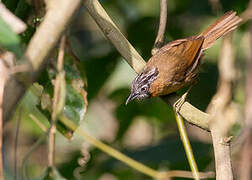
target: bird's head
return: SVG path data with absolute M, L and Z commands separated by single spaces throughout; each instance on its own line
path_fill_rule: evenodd
M 139 100 L 150 97 L 149 89 L 152 82 L 156 80 L 158 76 L 158 72 L 157 68 L 153 68 L 149 70 L 144 70 L 141 74 L 136 77 L 132 83 L 131 88 L 131 92 L 126 102 L 126 105 L 135 98 Z

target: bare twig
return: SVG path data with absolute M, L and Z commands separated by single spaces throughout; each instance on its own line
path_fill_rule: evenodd
M 57 68 L 58 72 L 59 72 L 63 71 L 64 65 L 64 55 L 65 51 L 66 39 L 66 35 L 64 35 L 61 37 L 59 51 L 58 55 L 58 59 Z
M 17 17 L 10 11 L 5 7 L 3 3 L 0 2 L 0 17 L 2 17 L 6 23 L 10 26 L 13 31 L 17 33 L 21 33 L 25 31 L 26 27 L 26 24 L 21 20 Z
M 49 60 L 48 56 L 53 48 L 57 42 L 60 36 L 69 22 L 72 16 L 76 11 L 80 4 L 80 0 L 71 1 L 67 0 L 61 0 L 60 3 L 56 0 L 48 1 L 48 10 L 45 16 L 43 21 L 34 35 L 29 44 L 25 53 L 24 59 L 30 62 L 26 64 L 29 68 L 29 72 L 24 72 L 18 73 L 15 77 L 14 75 L 10 78 L 6 84 L 4 93 L 4 100 L 3 104 L 4 108 L 4 121 L 9 120 L 16 106 L 19 103 L 17 103 L 24 94 L 27 88 L 30 84 L 36 80 L 41 71 Z
M 131 67 L 138 73 L 140 73 L 145 65 L 145 61 L 143 59 L 137 52 L 134 48 L 124 36 L 115 24 L 111 19 L 98 1 L 99 0 L 83 0 L 83 2 L 89 13 L 93 18 L 101 29 L 105 35 L 111 42 L 115 47 L 128 62 Z
M 250 22 L 250 29 L 249 33 L 250 37 L 250 43 L 245 45 L 250 47 L 247 48 L 248 52 L 248 56 L 246 70 L 246 96 L 245 101 L 246 99 L 245 106 L 245 117 L 243 131 L 244 141 L 242 142 L 243 146 L 241 146 L 240 160 L 239 169 L 239 179 L 242 180 L 250 180 L 251 178 L 251 174 L 252 162 L 251 164 L 252 156 L 251 150 L 252 146 L 252 77 L 252 54 L 251 50 L 252 44 L 252 22 Z
M 145 65 L 145 61 L 142 58 L 128 41 L 123 35 L 97 0 L 85 0 L 83 2 L 87 9 L 89 13 L 93 18 L 106 36 L 125 59 L 128 63 L 137 73 L 141 72 Z M 182 106 L 179 112 L 182 115 L 184 119 L 197 126 L 203 129 L 208 130 L 209 115 L 201 111 L 194 107 L 189 103 L 185 102 Z M 167 97 L 162 97 L 169 105 L 173 105 L 177 101 L 179 97 L 174 95 Z
M 160 19 L 158 33 L 153 47 L 151 52 L 153 56 L 157 51 L 163 46 L 164 42 L 164 36 L 166 28 L 167 20 L 167 0 L 160 0 Z
M 49 4 L 54 4 L 49 9 L 43 21 L 30 42 L 26 52 L 26 57 L 30 62 L 30 68 L 25 68 L 33 71 L 26 73 L 22 72 L 17 75 L 20 77 L 14 76 L 7 82 L 5 87 L 4 104 L 4 121 L 10 118 L 15 107 L 22 96 L 24 95 L 25 91 L 30 84 L 35 81 L 40 72 L 49 59 L 46 58 L 57 41 L 65 26 L 69 21 L 72 14 L 74 13 L 80 2 L 79 0 L 72 3 L 66 0 L 62 0 L 60 4 L 58 1 L 49 1 Z M 106 35 L 119 51 L 136 72 L 140 73 L 146 63 L 123 35 L 109 17 L 97 0 L 85 0 L 84 3 L 90 13 Z M 189 122 L 204 129 L 208 130 L 208 124 L 209 116 L 205 113 L 198 110 L 188 103 L 184 103 L 179 113 Z M 177 97 L 173 96 L 165 102 L 174 103 Z
M 61 83 L 65 83 L 64 80 L 63 64 L 64 62 L 64 54 L 66 38 L 65 35 L 63 35 L 60 41 L 60 45 L 59 49 L 57 65 L 57 69 L 59 73 L 56 78 L 54 89 L 53 105 L 52 109 L 51 122 L 51 126 L 49 131 L 48 156 L 48 161 L 49 167 L 50 167 L 54 168 L 55 152 L 55 141 L 56 125 L 57 115 L 62 111 L 63 107 L 58 111 L 59 107 L 60 100 L 62 100 L 61 95 L 62 94 Z M 62 75 L 61 75 L 63 72 L 63 80 L 61 77 Z M 65 97 L 62 98 L 65 99 Z
M 220 74 L 218 87 L 217 92 L 213 98 L 210 103 L 207 111 L 213 116 L 210 122 L 210 127 L 213 143 L 215 159 L 216 169 L 216 176 L 217 180 L 229 180 L 233 179 L 233 175 L 231 163 L 230 142 L 230 138 L 226 136 L 229 129 L 230 129 L 231 125 L 226 115 L 225 117 L 226 110 L 231 100 L 232 90 L 232 81 L 234 77 L 234 56 L 232 46 L 231 35 L 224 38 L 221 50 L 221 52 L 218 64 L 219 66 L 219 70 Z
M 181 114 L 174 112 L 177 124 L 179 131 L 180 136 L 184 147 L 189 164 L 193 175 L 194 179 L 199 179 L 199 174 L 197 164 L 194 157 L 190 142 L 185 128 L 183 118 L 179 115 Z M 151 50 L 152 55 L 155 55 L 159 49 L 163 44 L 164 40 L 164 35 L 166 27 L 167 17 L 167 0 L 160 0 L 160 21 L 158 33 L 153 47 L 152 52 Z
M 120 152 L 107 145 L 95 138 L 89 135 L 81 129 L 76 126 L 73 122 L 66 117 L 62 115 L 60 117 L 59 115 L 59 120 L 68 127 L 73 130 L 84 138 L 86 141 L 95 146 L 99 149 L 113 157 L 123 162 L 129 166 L 143 173 L 156 179 L 164 180 L 171 177 L 180 177 L 193 178 L 193 176 L 191 172 L 185 171 L 178 171 L 160 172 L 150 168 L 132 159 Z M 208 173 L 199 173 L 201 179 L 205 178 L 214 177 L 214 173 L 210 172 L 206 172 Z

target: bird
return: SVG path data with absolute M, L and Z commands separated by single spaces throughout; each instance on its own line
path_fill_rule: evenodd
M 155 97 L 167 95 L 175 92 L 181 88 L 187 86 L 192 85 L 197 80 L 197 76 L 199 71 L 200 59 L 204 51 L 211 47 L 215 42 L 219 38 L 236 29 L 243 19 L 236 15 L 236 12 L 231 10 L 227 12 L 219 18 L 204 31 L 198 35 L 172 41 L 160 48 L 157 53 L 152 56 L 147 62 L 143 70 L 133 81 L 131 85 L 131 91 L 129 96 L 126 101 L 126 105 L 134 99 L 142 100 L 142 99 Z M 186 95 L 185 97 L 176 103 L 179 104 L 178 109 L 182 105 L 185 100 Z M 187 95 L 188 91 L 184 94 Z

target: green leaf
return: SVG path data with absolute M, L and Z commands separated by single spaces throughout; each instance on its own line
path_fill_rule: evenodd
M 64 59 L 64 65 L 66 81 L 66 93 L 65 104 L 64 106 L 62 115 L 66 117 L 72 121 L 76 126 L 80 126 L 80 121 L 84 118 L 85 110 L 85 103 L 80 91 L 84 90 L 83 89 L 82 82 L 79 83 L 79 80 L 82 81 L 82 79 L 78 70 L 75 66 L 73 58 L 70 56 L 66 55 Z M 55 78 L 56 74 L 55 70 L 51 69 L 48 69 L 42 72 L 38 82 L 44 87 L 44 92 L 51 96 L 49 97 L 52 99 L 54 91 L 54 87 L 52 83 L 52 82 Z M 57 130 L 68 139 L 71 139 L 73 135 L 73 131 L 69 128 L 59 121 L 57 121 Z M 47 107 L 43 109 L 42 107 L 43 106 L 39 107 L 44 114 L 50 119 L 51 118 L 50 116 L 52 107 Z
M 75 64 L 75 60 L 70 54 L 66 53 L 64 59 L 64 68 L 66 75 L 66 80 L 67 82 L 71 82 L 72 80 L 80 78 L 80 74 Z
M 20 37 L 14 32 L 12 30 L 6 22 L 0 17 L 0 46 L 1 46 L 6 49 L 13 52 L 17 57 L 18 59 L 21 58 L 22 54 L 22 50 L 20 42 Z
M 36 118 L 36 120 L 38 120 L 41 125 L 40 126 L 42 126 L 46 128 L 46 129 L 49 128 L 48 118 L 38 107 L 41 97 L 43 89 L 44 88 L 36 83 L 34 83 L 28 90 L 20 103 L 18 107 L 14 116 L 15 120 L 16 119 L 20 116 L 20 113 L 22 113 L 22 116 L 21 116 L 24 121 L 28 121 L 31 122 L 32 123 L 24 123 L 24 127 L 27 131 L 28 130 L 34 134 L 40 134 L 41 132 L 41 127 L 38 127 L 38 125 L 31 121 L 35 120 L 32 118 Z
M 83 98 L 72 86 L 68 84 L 66 87 L 67 89 L 66 100 L 65 104 L 64 111 L 63 113 L 76 124 L 79 125 L 80 120 L 83 119 L 84 115 L 84 103 Z

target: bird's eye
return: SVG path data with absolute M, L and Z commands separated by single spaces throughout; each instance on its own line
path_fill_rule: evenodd
M 142 86 L 141 91 L 145 91 L 143 92 L 147 91 L 147 87 L 143 87 Z

